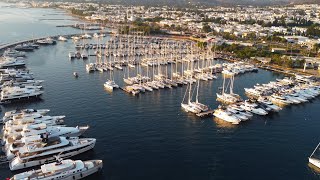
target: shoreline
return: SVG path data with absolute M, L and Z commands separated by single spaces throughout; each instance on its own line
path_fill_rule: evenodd
M 315 71 L 317 70 L 306 69 L 306 72 L 303 72 L 303 69 L 287 68 L 272 64 L 263 64 L 252 61 L 249 62 L 252 63 L 258 67 L 264 69 L 273 71 L 290 75 L 292 75 L 296 73 L 315 76 L 315 77 L 320 78 L 320 71 L 316 72 Z M 23 40 L 10 43 L 2 44 L 0 46 L 0 53 L 1 53 L 6 49 L 12 47 L 16 45 L 34 41 L 41 39 L 48 38 L 46 37 L 56 38 L 60 36 L 60 35 L 65 36 L 72 36 L 79 35 L 82 33 L 78 33 L 74 34 L 63 34 L 43 37 L 32 39 Z M 163 34 L 157 34 L 153 35 L 149 35 L 145 37 L 166 38 L 176 40 L 198 41 L 197 40 L 197 39 L 192 38 L 192 36 L 177 35 Z M 60 8 L 52 8 L 50 9 L 55 9 L 63 11 L 66 15 L 76 19 L 75 20 L 75 21 L 87 23 L 98 23 L 94 21 L 86 19 L 85 16 L 82 16 L 73 14 L 68 10 Z M 103 30 L 95 30 L 95 32 L 87 32 L 87 33 L 92 35 L 98 31 L 101 33 L 108 34 L 115 34 L 113 33 L 116 29 L 116 28 L 106 24 L 101 23 L 104 28 Z M 234 59 L 236 58 L 231 58 L 219 57 L 219 58 L 224 60 L 233 62 L 238 61 L 241 61 L 241 59 L 239 60 Z M 224 52 L 219 56 L 228 56 L 229 54 Z M 116 26 L 122 25 L 120 24 L 116 24 Z M 30 7 L 33 8 L 35 7 Z

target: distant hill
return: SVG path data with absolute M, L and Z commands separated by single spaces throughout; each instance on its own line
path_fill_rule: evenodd
M 242 5 L 263 6 L 270 5 L 283 5 L 292 4 L 313 3 L 319 3 L 320 5 L 320 0 L 60 0 L 58 1 L 75 2 L 102 2 L 114 4 L 138 5 L 150 5 L 154 6 L 157 5 L 164 6 L 162 5 L 175 6 L 182 6 L 203 5 L 223 5 L 227 6 Z M 40 1 L 49 1 L 47 0 L 37 0 Z M 50 0 L 54 2 L 59 0 Z

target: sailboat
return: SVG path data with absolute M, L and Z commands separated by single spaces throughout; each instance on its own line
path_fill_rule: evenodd
M 199 109 L 203 112 L 207 111 L 209 110 L 208 106 L 203 104 L 199 102 L 198 98 L 199 94 L 199 89 L 200 83 L 198 79 L 197 87 L 196 100 L 195 102 L 190 102 L 192 105 Z
M 130 70 L 129 65 L 127 69 L 126 67 L 127 74 L 127 78 L 125 77 L 126 73 L 124 73 L 124 79 L 123 77 L 124 82 L 128 85 L 133 85 L 134 83 L 133 79 L 131 78 L 130 77 Z M 129 43 L 129 38 L 127 34 L 127 39 Z M 128 61 L 128 66 L 129 64 L 129 57 L 127 57 Z
M 81 51 L 82 49 L 81 55 L 80 55 L 83 60 L 88 58 L 88 56 L 84 47 L 85 43 L 85 40 L 84 37 L 82 42 L 83 44 L 81 47 Z
M 308 157 L 309 163 L 310 163 L 318 168 L 320 168 L 320 160 L 319 159 L 314 157 L 314 153 L 317 151 L 320 144 L 320 142 L 316 147 L 312 153 L 309 157 L 309 159 Z
M 90 63 L 90 57 L 89 59 L 89 63 L 87 64 L 86 65 L 86 70 L 88 73 L 92 72 L 96 70 L 95 65 L 94 63 Z
M 113 72 L 114 71 L 110 71 L 110 79 L 109 79 L 104 83 L 104 87 L 108 90 L 113 91 L 114 89 L 118 89 L 119 87 L 115 82 L 113 79 L 113 74 L 112 76 Z
M 135 48 L 136 48 L 135 45 L 136 45 L 135 36 L 133 36 L 133 44 L 130 46 L 129 43 L 129 37 L 127 40 L 128 43 L 127 44 L 128 48 L 127 53 L 128 51 L 128 56 L 131 54 L 133 58 L 131 62 L 129 59 L 130 58 L 126 58 L 128 59 L 128 67 L 131 68 L 135 68 L 135 65 L 133 64 L 135 61 L 135 55 L 136 57 Z M 129 52 L 129 48 L 131 49 L 130 50 L 130 54 Z M 130 48 L 130 47 L 132 46 L 132 48 Z
M 122 63 L 120 61 L 122 55 L 123 57 L 122 46 L 121 35 L 119 35 L 119 42 L 118 49 L 119 47 L 118 54 L 118 58 L 119 56 L 118 61 L 118 62 L 117 64 L 116 62 L 114 67 L 119 70 L 123 70 L 123 69 L 120 63 Z
M 96 67 L 95 67 L 98 71 L 102 72 L 104 71 L 102 61 L 102 52 L 100 42 L 100 38 L 98 38 L 98 49 L 96 55 Z
M 191 102 L 191 83 L 189 83 L 187 88 L 186 91 L 185 95 L 181 104 L 181 107 L 187 112 L 191 112 L 197 114 L 201 112 L 201 108 L 200 110 L 197 106 L 194 106 Z M 188 99 L 187 103 L 183 103 L 187 92 L 188 92 Z
M 226 93 L 225 90 L 225 79 L 226 79 L 225 75 L 223 75 L 224 79 L 223 77 L 223 85 L 221 94 L 217 93 L 216 92 L 217 98 L 217 100 L 224 103 L 231 104 L 241 101 L 241 97 L 237 94 L 234 94 L 233 91 L 234 76 L 231 76 L 230 79 L 230 93 Z

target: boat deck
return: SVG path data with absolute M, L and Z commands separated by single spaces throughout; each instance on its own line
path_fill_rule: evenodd
M 210 110 L 203 112 L 195 114 L 199 117 L 208 117 L 213 116 L 214 110 Z

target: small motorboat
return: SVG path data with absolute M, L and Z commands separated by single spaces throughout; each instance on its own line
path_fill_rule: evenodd
M 73 72 L 73 74 L 77 79 L 79 76 L 77 72 Z

